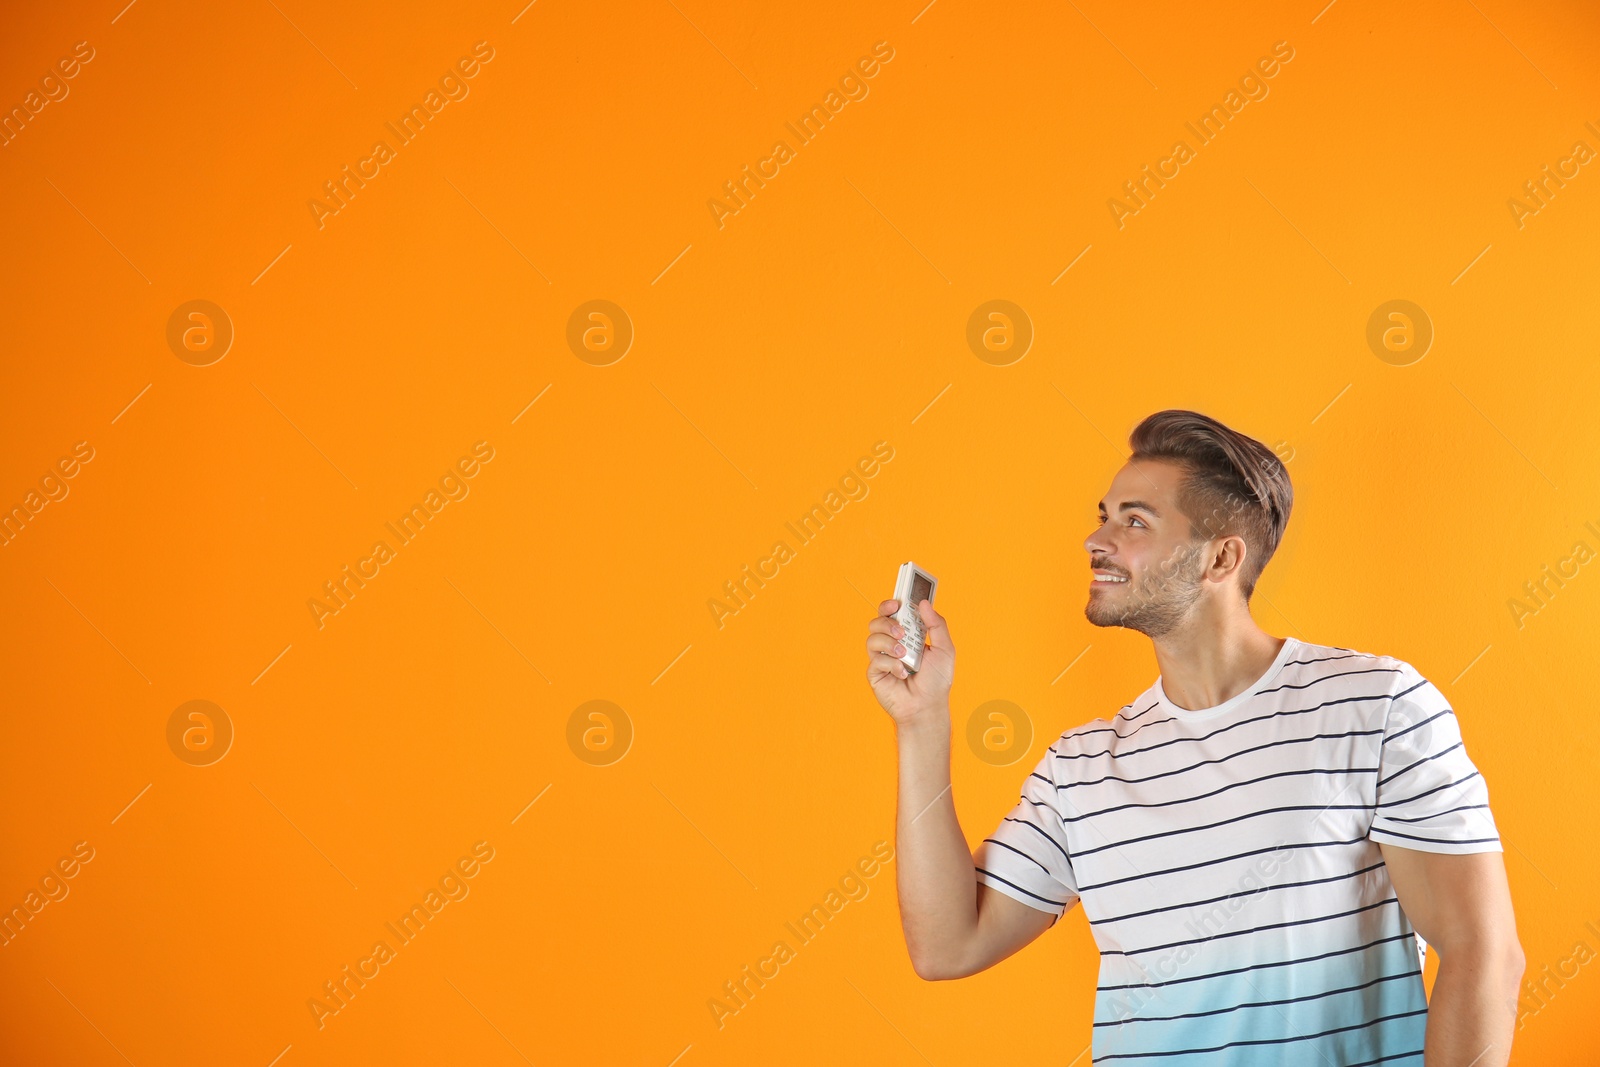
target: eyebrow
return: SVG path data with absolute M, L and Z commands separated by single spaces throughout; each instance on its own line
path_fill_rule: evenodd
M 1159 518 L 1161 513 L 1147 502 L 1139 500 L 1125 501 L 1119 505 L 1119 511 L 1125 511 L 1137 509 L 1145 510 L 1153 516 Z M 1107 511 L 1102 500 L 1098 505 L 1098 511 L 1103 512 Z

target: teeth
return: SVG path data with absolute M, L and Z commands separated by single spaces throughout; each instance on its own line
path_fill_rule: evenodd
M 1105 575 L 1095 575 L 1093 580 L 1103 582 L 1125 582 L 1129 579 L 1125 577 Z

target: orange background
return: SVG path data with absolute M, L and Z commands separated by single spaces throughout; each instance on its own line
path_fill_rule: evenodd
M 16 506 L 79 440 L 96 454 L 0 553 L 6 683 L 0 907 L 17 907 L 79 840 L 95 854 L 0 954 L 6 1060 L 36 1064 L 669 1063 L 1086 1063 L 1097 956 L 1080 913 L 992 971 L 955 983 L 918 981 L 901 943 L 891 862 L 804 947 L 785 931 L 894 829 L 895 740 L 864 679 L 866 622 L 908 557 L 934 572 L 956 644 L 954 796 L 971 844 L 993 831 L 1038 755 L 1062 730 L 1113 711 L 1156 677 L 1148 640 L 1085 622 L 1085 537 L 1137 420 L 1166 406 L 1205 410 L 1287 456 L 1298 505 L 1254 605 L 1268 632 L 1403 657 L 1447 692 L 1492 791 L 1532 980 L 1600 937 L 1600 875 L 1594 856 L 1596 578 L 1585 566 L 1519 628 L 1508 603 L 1600 526 L 1594 411 L 1600 176 L 1592 163 L 1520 228 L 1506 202 L 1600 125 L 1596 11 L 1582 2 L 1230 5 L 737 4 L 320 6 L 289 0 L 229 4 L 8 4 L 0 31 L 0 106 L 20 106 L 54 63 L 86 39 L 95 55 L 0 153 L 3 229 L 0 504 Z M 1281 40 L 1295 57 L 1122 229 L 1106 205 Z M 321 229 L 307 204 L 481 40 L 495 57 Z M 480 840 L 495 857 L 320 1030 L 308 1004 Z M 307 605 L 480 440 L 495 457 L 321 629 Z M 1524 1019 L 1514 1064 L 1593 1063 L 1600 974 L 1585 965 Z M 968 315 L 997 297 L 1022 306 L 1037 334 L 1022 360 L 993 367 L 966 347 Z M 1396 297 L 1423 307 L 1437 334 L 1421 361 L 1394 367 L 1366 346 L 1368 315 Z M 623 307 L 637 335 L 622 360 L 595 367 L 567 347 L 568 316 L 592 298 Z M 220 305 L 237 333 L 224 359 L 193 367 L 167 346 L 168 316 L 193 298 Z M 222 707 L 236 734 L 220 762 L 186 765 L 166 741 L 173 710 L 196 698 Z M 1008 767 L 981 761 L 963 740 L 971 710 L 999 698 L 1024 708 L 1033 735 Z M 622 759 L 595 767 L 568 745 L 568 719 L 589 700 L 614 701 L 634 732 Z M 881 40 L 894 55 L 810 145 L 785 130 Z M 809 546 L 785 531 L 881 440 L 894 454 Z M 720 229 L 706 203 L 783 137 L 797 156 Z M 720 629 L 707 603 L 782 538 L 796 555 Z M 707 1003 L 783 938 L 796 956 L 721 1028 Z

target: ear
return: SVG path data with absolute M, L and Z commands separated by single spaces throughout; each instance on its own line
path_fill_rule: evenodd
M 1243 538 L 1237 535 L 1229 535 L 1221 540 L 1214 551 L 1210 569 L 1214 575 L 1214 580 L 1225 580 L 1230 574 L 1241 573 L 1248 554 L 1248 547 Z

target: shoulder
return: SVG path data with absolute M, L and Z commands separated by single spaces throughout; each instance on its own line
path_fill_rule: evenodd
M 1412 734 L 1411 742 L 1428 744 L 1438 731 L 1450 732 L 1454 713 L 1446 696 L 1410 662 L 1398 656 L 1323 645 L 1303 645 L 1290 661 L 1304 661 L 1288 670 L 1312 672 L 1297 679 L 1303 686 L 1320 680 L 1321 696 L 1342 720 L 1348 719 L 1363 727 L 1362 733 L 1373 738 L 1394 738 Z
M 1137 698 L 1108 717 L 1099 717 L 1072 727 L 1062 733 L 1050 747 L 1050 753 L 1065 758 L 1105 754 L 1115 749 L 1119 742 L 1148 725 L 1165 719 L 1152 685 Z
M 1284 663 L 1283 684 L 1297 686 L 1317 682 L 1339 683 L 1359 687 L 1363 692 L 1382 693 L 1395 697 L 1416 687 L 1423 678 L 1409 662 L 1394 656 L 1338 646 L 1331 646 L 1301 641 L 1291 658 Z

